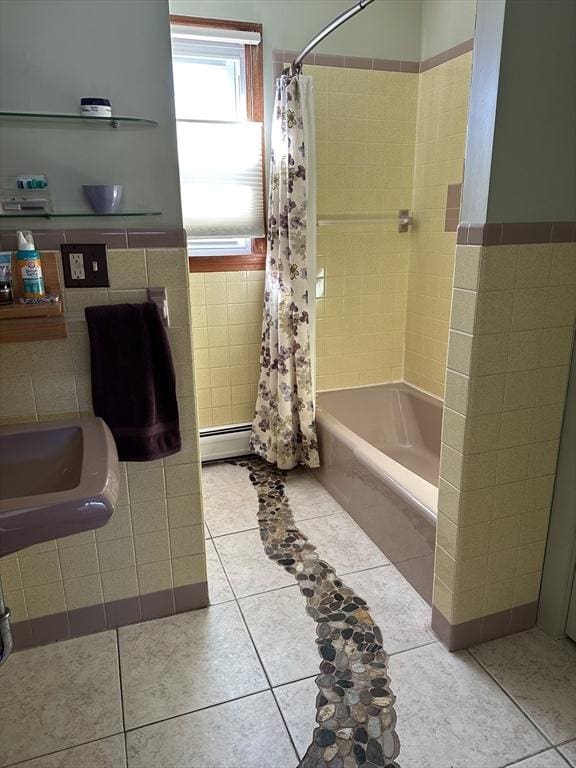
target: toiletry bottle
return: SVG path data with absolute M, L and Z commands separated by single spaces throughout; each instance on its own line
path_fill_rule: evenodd
M 11 268 L 12 252 L 0 252 L 0 304 L 9 304 L 13 301 L 11 281 Z
M 22 283 L 22 294 L 24 298 L 42 298 L 45 294 L 44 283 L 42 272 L 40 254 L 35 248 L 31 231 L 17 231 L 18 247 L 17 255 L 18 265 L 21 271 Z

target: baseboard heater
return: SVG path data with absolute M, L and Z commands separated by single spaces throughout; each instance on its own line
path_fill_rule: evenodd
M 200 452 L 202 462 L 212 461 L 242 456 L 249 454 L 249 439 L 251 427 L 251 423 L 200 429 Z

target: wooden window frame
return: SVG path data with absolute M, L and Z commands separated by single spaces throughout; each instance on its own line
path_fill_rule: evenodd
M 247 111 L 248 120 L 264 124 L 263 59 L 262 25 L 256 23 L 177 15 L 170 15 L 170 23 L 175 25 L 209 27 L 223 29 L 258 32 L 261 38 L 259 45 L 245 45 L 246 81 Z M 189 272 L 205 272 L 263 270 L 265 266 L 266 250 L 266 237 L 251 238 L 251 253 L 242 255 L 226 254 L 210 256 L 189 256 Z M 262 183 L 264 192 L 265 178 L 263 161 L 262 166 Z M 264 136 L 262 132 L 262 157 L 265 158 L 264 145 Z M 264 210 L 264 217 L 266 222 L 266 210 Z

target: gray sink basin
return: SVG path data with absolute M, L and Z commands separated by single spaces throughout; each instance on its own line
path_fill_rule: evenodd
M 100 418 L 86 417 L 67 421 L 11 425 L 0 428 L 0 557 L 37 543 L 62 537 L 103 526 L 111 516 L 118 497 L 119 483 L 118 460 L 115 443 L 109 429 Z

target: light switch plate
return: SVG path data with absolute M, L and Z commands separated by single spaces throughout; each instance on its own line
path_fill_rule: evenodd
M 109 282 L 107 265 L 106 244 L 83 244 L 65 244 L 61 245 L 64 280 L 66 288 L 82 288 L 109 287 Z

